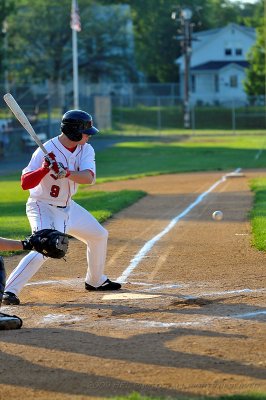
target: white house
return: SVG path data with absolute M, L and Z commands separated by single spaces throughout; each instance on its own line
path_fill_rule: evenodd
M 247 97 L 243 87 L 243 81 L 245 77 L 245 71 L 248 67 L 247 54 L 254 43 L 256 38 L 255 29 L 231 23 L 226 26 L 221 28 L 193 33 L 192 40 L 192 51 L 190 60 L 189 83 L 189 98 L 191 103 L 202 102 L 205 104 L 226 103 L 234 101 L 241 102 L 245 102 Z M 181 94 L 184 95 L 184 56 L 182 56 L 175 61 L 180 66 L 180 72 Z

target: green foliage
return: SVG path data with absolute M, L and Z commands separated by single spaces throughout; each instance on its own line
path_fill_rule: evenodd
M 253 96 L 261 95 L 264 96 L 265 94 L 266 70 L 265 59 L 266 45 L 266 27 L 264 18 L 260 18 L 260 22 L 261 26 L 257 30 L 257 37 L 256 42 L 250 51 L 248 57 L 250 63 L 250 67 L 247 71 L 246 78 L 244 82 L 244 87 L 248 95 Z
M 16 3 L 16 14 L 12 13 L 9 16 L 9 26 L 8 36 L 10 51 L 9 69 L 10 79 L 22 82 L 35 80 L 40 82 L 47 79 L 54 82 L 66 81 L 72 73 L 72 31 L 70 27 L 71 0 L 52 0 L 48 2 L 44 0 L 22 0 Z M 79 65 L 80 73 L 94 81 L 98 81 L 103 74 L 110 77 L 121 72 L 122 66 L 124 72 L 129 70 L 131 74 L 133 69 L 132 54 L 129 61 L 128 50 L 128 37 L 126 33 L 126 22 L 128 18 L 126 13 L 122 15 L 117 8 L 110 9 L 106 19 L 106 13 L 97 11 L 95 2 L 91 0 L 79 0 L 80 15 L 82 28 L 78 35 Z M 119 52 L 111 50 L 119 48 Z
M 178 3 L 174 3 L 170 0 L 131 0 L 78 0 L 79 5 L 82 29 L 78 36 L 79 60 L 80 74 L 92 81 L 96 82 L 103 76 L 113 79 L 120 80 L 121 72 L 130 80 L 137 80 L 136 72 L 135 57 L 138 64 L 138 68 L 150 82 L 175 82 L 179 80 L 177 67 L 174 62 L 181 53 L 180 42 L 176 40 L 180 26 L 179 22 L 171 20 L 171 12 L 182 5 Z M 0 0 L 0 25 L 6 17 L 8 24 L 8 58 L 9 80 L 23 83 L 35 80 L 39 82 L 48 79 L 54 82 L 67 80 L 72 73 L 72 35 L 70 27 L 70 18 L 71 0 L 19 0 Z M 194 31 L 207 29 L 222 26 L 230 22 L 235 22 L 257 26 L 259 4 L 248 4 L 243 7 L 237 2 L 223 1 L 222 6 L 220 0 L 187 0 L 185 4 L 193 9 L 193 15 Z M 124 4 L 130 5 L 134 29 L 134 36 L 136 54 L 134 58 L 128 50 L 129 39 L 125 22 L 128 16 L 120 14 L 113 9 L 108 11 L 108 18 L 103 18 L 97 10 L 98 5 Z M 0 52 L 3 51 L 3 37 L 0 37 Z
M 4 73 L 7 66 L 8 58 L 8 50 L 5 46 L 7 35 L 8 28 L 7 19 L 8 15 L 12 13 L 14 13 L 15 7 L 15 0 L 1 0 L 0 5 L 0 81 L 4 81 Z

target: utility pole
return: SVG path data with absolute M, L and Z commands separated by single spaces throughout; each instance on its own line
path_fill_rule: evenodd
M 179 18 L 175 18 L 177 17 L 176 11 L 172 13 L 172 19 L 176 19 L 180 22 L 181 28 L 180 30 L 181 36 L 176 37 L 181 41 L 181 44 L 184 56 L 184 90 L 183 109 L 183 113 L 184 127 L 189 129 L 191 125 L 190 106 L 190 65 L 192 50 L 192 28 L 193 24 L 191 22 L 192 14 L 192 10 L 186 6 L 185 8 L 181 8 L 179 14 Z

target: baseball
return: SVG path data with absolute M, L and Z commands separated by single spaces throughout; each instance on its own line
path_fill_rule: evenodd
M 217 221 L 219 221 L 223 219 L 223 212 L 221 211 L 214 211 L 212 215 L 212 218 Z

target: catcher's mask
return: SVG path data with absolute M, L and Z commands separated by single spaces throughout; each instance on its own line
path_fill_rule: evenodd
M 82 139 L 82 134 L 93 135 L 98 134 L 99 130 L 93 126 L 92 116 L 86 112 L 81 110 L 69 110 L 63 115 L 61 125 L 61 131 L 72 141 L 77 142 Z

